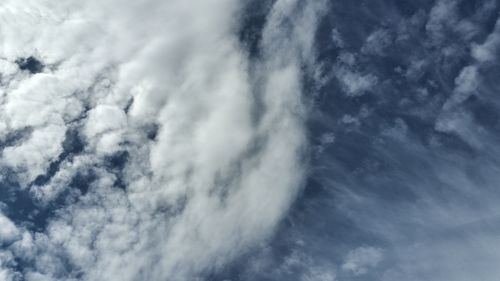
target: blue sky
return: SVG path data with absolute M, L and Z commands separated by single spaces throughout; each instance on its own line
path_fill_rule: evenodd
M 207 280 L 394 281 L 497 280 L 500 273 L 500 207 L 499 93 L 500 3 L 495 0 L 343 1 L 262 0 L 138 1 L 128 4 L 115 0 L 55 3 L 48 0 L 2 1 L 0 7 L 0 281 L 83 280 Z

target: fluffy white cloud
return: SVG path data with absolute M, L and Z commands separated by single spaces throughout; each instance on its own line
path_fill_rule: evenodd
M 60 209 L 50 221 L 46 231 L 16 242 L 16 255 L 35 264 L 24 272 L 26 280 L 71 280 L 78 277 L 87 280 L 192 280 L 204 272 L 215 270 L 270 236 L 292 202 L 303 181 L 302 157 L 306 142 L 303 124 L 306 110 L 302 102 L 302 65 L 314 72 L 313 40 L 316 23 L 325 1 L 306 4 L 297 14 L 298 1 L 277 1 L 268 16 L 261 44 L 263 59 L 251 62 L 237 40 L 235 16 L 241 11 L 242 3 L 226 0 L 207 0 L 190 3 L 179 0 L 160 1 L 146 0 L 127 5 L 115 0 L 101 1 L 69 1 L 57 5 L 48 1 L 7 1 L 0 3 L 0 33 L 4 35 L 0 53 L 5 60 L 0 66 L 3 75 L 10 77 L 9 84 L 2 85 L 1 126 L 8 131 L 0 136 L 28 128 L 32 133 L 3 148 L 1 164 L 17 172 L 22 189 L 40 175 L 53 173 L 43 186 L 32 186 L 29 191 L 41 202 L 48 204 L 69 188 L 72 176 L 92 168 L 95 179 L 77 201 Z M 33 55 L 46 66 L 42 73 L 32 74 L 16 69 L 14 61 Z M 74 155 L 64 145 L 70 130 L 76 130 L 86 148 Z M 109 164 L 119 151 L 126 151 L 124 163 Z M 159 128 L 154 138 L 147 136 L 150 128 Z M 49 167 L 57 161 L 57 171 L 49 171 Z M 114 185 L 118 179 L 124 184 L 123 189 Z M 284 23 L 290 20 L 294 23 L 291 27 Z
M 0 212 L 0 244 L 4 243 L 11 242 L 17 238 L 20 234 L 20 232 L 12 221 L 8 218 L 2 214 Z
M 24 186 L 35 179 L 38 175 L 44 174 L 52 161 L 56 160 L 56 159 L 62 151 L 62 141 L 64 140 L 65 132 L 64 126 L 50 125 L 45 127 L 41 127 L 33 131 L 30 137 L 25 141 L 15 146 L 7 147 L 3 150 L 1 162 L 3 164 L 11 167 L 21 176 L 20 181 Z

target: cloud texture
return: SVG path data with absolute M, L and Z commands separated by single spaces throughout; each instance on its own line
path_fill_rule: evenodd
M 303 182 L 305 139 L 304 122 L 306 110 L 302 100 L 302 67 L 313 62 L 312 40 L 321 3 L 305 4 L 297 14 L 297 1 L 279 1 L 269 4 L 270 11 L 262 30 L 259 59 L 249 60 L 250 55 L 238 39 L 239 17 L 247 4 L 234 1 L 138 1 L 126 4 L 114 0 L 57 3 L 50 1 L 3 1 L 0 7 L 1 63 L 0 141 L 4 143 L 0 162 L 6 189 L 12 190 L 14 202 L 21 193 L 31 199 L 38 208 L 51 214 L 43 218 L 35 211 L 16 223 L 1 215 L 0 242 L 7 244 L 0 253 L 5 257 L 0 274 L 2 280 L 193 280 L 220 268 L 235 257 L 271 237 L 276 225 L 286 213 Z M 43 70 L 38 73 L 20 67 L 19 57 L 43 64 Z
M 323 281 L 477 281 L 496 281 L 500 273 L 499 214 L 500 126 L 499 101 L 500 4 L 495 0 L 415 0 L 333 1 L 275 0 L 178 0 L 100 1 L 3 0 L 0 4 L 0 281 L 90 280 Z

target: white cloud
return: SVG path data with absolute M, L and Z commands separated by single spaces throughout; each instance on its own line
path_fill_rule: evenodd
M 20 233 L 15 224 L 4 215 L 0 213 L 0 245 L 4 243 L 12 242 L 13 241 L 19 237 Z
M 357 72 L 344 68 L 339 68 L 341 69 L 337 69 L 335 74 L 342 84 L 345 91 L 347 95 L 352 97 L 359 96 L 364 94 L 375 86 L 378 82 L 377 77 L 371 74 L 361 74 Z
M 287 211 L 303 181 L 302 157 L 306 142 L 303 124 L 306 112 L 302 99 L 301 67 L 305 64 L 311 72 L 315 70 L 313 45 L 315 25 L 325 1 L 309 3 L 296 12 L 297 1 L 277 1 L 267 19 L 261 44 L 263 60 L 250 62 L 237 41 L 235 17 L 241 8 L 241 3 L 228 0 L 203 0 L 194 4 L 179 0 L 160 1 L 146 0 L 127 5 L 115 0 L 69 1 L 56 5 L 49 1 L 8 1 L 0 3 L 0 33 L 5 34 L 0 50 L 1 57 L 7 59 L 0 71 L 11 78 L 0 103 L 0 118 L 9 132 L 30 127 L 33 133 L 2 150 L 2 165 L 15 169 L 23 189 L 38 176 L 47 173 L 49 165 L 64 154 L 63 144 L 69 130 L 76 130 L 87 146 L 83 151 L 61 160 L 57 171 L 44 186 L 30 188 L 31 194 L 46 205 L 68 188 L 72 177 L 79 171 L 93 169 L 96 179 L 78 201 L 59 210 L 49 223 L 47 230 L 32 236 L 24 236 L 12 246 L 16 255 L 35 264 L 24 272 L 26 280 L 72 280 L 79 271 L 84 280 L 191 280 L 206 271 L 218 268 L 272 235 L 275 227 Z M 44 73 L 18 75 L 11 63 L 19 57 L 37 56 L 47 66 Z M 129 152 L 120 180 L 125 184 L 125 190 L 112 186 L 118 176 L 106 166 L 107 157 L 121 150 Z M 147 139 L 146 127 L 158 126 L 156 139 Z M 289 20 L 295 23 L 290 27 L 284 23 Z M 124 110 L 131 101 L 128 113 Z
M 375 55 L 382 56 L 385 54 L 387 48 L 391 45 L 393 40 L 391 35 L 388 31 L 383 29 L 380 29 L 373 32 L 367 37 L 363 46 L 361 50 L 362 53 Z
M 453 95 L 449 98 L 443 106 L 443 110 L 448 110 L 453 108 L 462 103 L 468 98 L 476 93 L 480 85 L 480 81 L 477 66 L 468 66 L 463 68 L 459 75 L 455 78 L 455 87 Z
M 445 32 L 451 30 L 455 28 L 458 20 L 457 15 L 457 2 L 454 0 L 439 0 L 432 8 L 429 14 L 427 23 L 425 27 L 432 40 L 434 44 L 440 44 L 446 37 Z
M 320 268 L 316 267 L 312 267 L 308 273 L 302 276 L 301 281 L 333 281 L 337 280 L 334 271 L 330 269 Z
M 362 275 L 367 273 L 370 269 L 375 268 L 383 259 L 384 255 L 382 249 L 373 247 L 360 247 L 349 252 L 344 263 L 343 262 L 342 269 L 349 272 L 355 275 Z
M 64 126 L 50 125 L 46 127 L 41 127 L 34 131 L 28 139 L 20 144 L 15 146 L 5 148 L 2 154 L 1 163 L 13 168 L 21 177 L 20 180 L 23 186 L 32 181 L 39 175 L 44 174 L 52 161 L 56 160 L 56 159 L 62 151 L 62 141 L 64 140 L 65 132 Z
M 333 29 L 331 33 L 332 38 L 332 42 L 338 47 L 341 48 L 345 47 L 345 43 L 340 32 L 336 29 Z
M 483 44 L 472 44 L 471 54 L 473 58 L 477 60 L 479 63 L 483 63 L 496 60 L 497 59 L 500 46 L 500 20 L 498 20 L 492 33 L 488 35 L 488 36 Z
M 0 281 L 12 281 L 17 280 L 14 278 L 18 277 L 15 271 L 9 268 L 9 266 L 12 262 L 13 261 L 13 257 L 11 253 L 7 251 L 0 251 Z

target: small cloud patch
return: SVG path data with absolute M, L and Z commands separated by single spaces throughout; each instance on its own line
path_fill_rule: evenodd
M 370 268 L 375 268 L 383 259 L 383 250 L 379 248 L 369 247 L 361 247 L 351 251 L 348 255 L 345 262 L 342 266 L 342 270 L 350 272 L 356 276 L 364 275 L 368 272 Z

